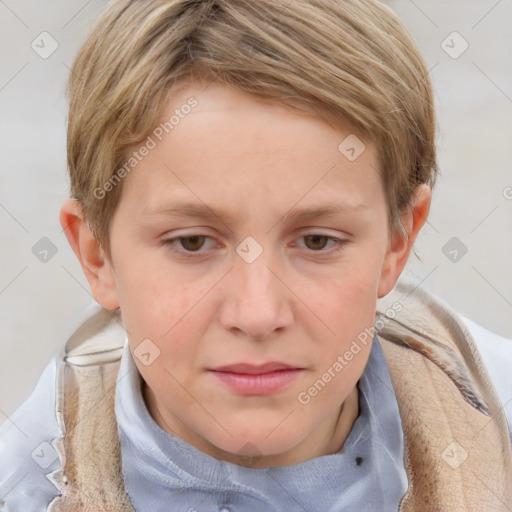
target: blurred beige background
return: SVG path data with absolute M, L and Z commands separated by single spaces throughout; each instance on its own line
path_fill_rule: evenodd
M 68 194 L 65 151 L 66 107 L 64 88 L 73 57 L 104 3 L 97 0 L 87 2 L 47 0 L 42 2 L 4 0 L 0 4 L 0 106 L 2 114 L 0 125 L 0 316 L 0 422 L 4 421 L 30 393 L 43 367 L 57 348 L 61 346 L 80 313 L 92 300 L 86 280 L 61 230 L 58 220 L 59 206 Z M 512 267 L 509 262 L 512 251 L 512 150 L 511 1 L 425 0 L 394 0 L 389 2 L 410 28 L 424 55 L 434 81 L 440 129 L 438 141 L 441 173 L 435 192 L 430 221 L 415 248 L 422 260 L 412 259 L 407 271 L 421 279 L 426 287 L 443 298 L 462 314 L 503 336 L 512 337 Z

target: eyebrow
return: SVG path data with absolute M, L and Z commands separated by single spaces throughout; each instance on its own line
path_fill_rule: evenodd
M 214 217 L 228 224 L 234 223 L 235 218 L 222 209 L 213 209 L 204 204 L 198 203 L 180 202 L 178 203 L 168 204 L 152 208 L 145 208 L 142 212 L 142 217 L 163 215 L 173 217 L 181 217 L 210 218 Z M 302 221 L 314 219 L 322 217 L 331 217 L 337 215 L 367 210 L 368 206 L 364 204 L 354 204 L 337 202 L 324 205 L 314 208 L 307 207 L 297 208 L 292 208 L 277 221 L 277 223 L 285 221 Z

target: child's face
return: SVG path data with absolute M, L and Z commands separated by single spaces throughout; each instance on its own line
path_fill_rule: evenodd
M 334 434 L 344 399 L 355 396 L 355 387 L 369 355 L 370 344 L 359 343 L 360 350 L 349 361 L 344 355 L 361 333 L 373 326 L 377 297 L 388 292 L 399 274 L 389 240 L 386 200 L 378 169 L 376 149 L 369 142 L 360 156 L 352 162 L 337 147 L 352 132 L 336 130 L 313 116 L 305 116 L 265 102 L 213 82 L 203 92 L 200 85 L 189 85 L 176 94 L 161 120 L 165 121 L 193 95 L 198 104 L 174 126 L 169 135 L 156 145 L 125 178 L 122 196 L 111 225 L 111 247 L 115 293 L 121 309 L 135 361 L 148 387 L 144 394 L 153 417 L 164 428 L 211 455 L 231 458 L 228 454 L 261 455 L 275 465 L 298 462 L 317 450 L 328 451 L 327 440 Z M 276 362 L 292 369 L 266 378 L 215 371 L 227 365 L 259 365 Z M 352 411 L 349 428 L 357 414 L 357 400 L 351 400 Z M 317 393 L 308 391 L 320 378 L 324 382 Z M 272 370 L 251 368 L 257 373 Z

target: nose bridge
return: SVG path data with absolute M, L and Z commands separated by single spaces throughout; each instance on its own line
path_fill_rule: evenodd
M 230 295 L 223 307 L 221 318 L 226 328 L 244 332 L 248 336 L 252 338 L 263 338 L 275 330 L 289 325 L 294 320 L 287 290 L 276 276 L 276 261 L 270 253 L 264 251 L 251 261 L 246 259 L 242 256 L 236 256 L 233 269 L 230 273 Z
M 271 240 L 267 237 L 262 243 L 262 237 L 257 235 L 258 241 L 252 236 L 248 236 L 239 243 L 235 250 L 236 254 L 234 262 L 234 273 L 238 281 L 244 283 L 244 286 L 263 288 L 271 283 L 269 278 L 272 274 L 268 267 L 275 265 L 275 258 L 270 248 Z
M 278 289 L 279 282 L 274 275 L 275 270 L 271 270 L 275 263 L 274 259 L 268 251 L 264 251 L 251 263 L 239 257 L 235 265 L 233 278 L 236 279 L 238 286 L 236 287 L 238 292 L 237 297 L 240 300 L 248 299 L 253 301 L 257 299 L 263 299 L 268 306 L 272 302 L 277 301 L 279 296 L 281 296 L 281 290 Z

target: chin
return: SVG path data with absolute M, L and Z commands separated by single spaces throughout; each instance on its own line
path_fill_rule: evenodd
M 277 432 L 276 424 L 274 423 L 251 429 L 242 435 L 234 428 L 231 432 L 234 436 L 227 435 L 221 439 L 208 439 L 209 443 L 226 455 L 225 459 L 228 460 L 234 457 L 246 457 L 256 459 L 260 459 L 264 457 L 272 458 L 281 456 L 294 449 L 300 442 L 303 439 L 299 432 L 293 432 L 287 429 Z

